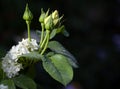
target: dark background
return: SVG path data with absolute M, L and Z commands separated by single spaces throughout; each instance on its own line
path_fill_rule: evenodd
M 32 30 L 41 29 L 38 19 L 39 17 L 41 8 L 45 8 L 44 9 L 46 12 L 49 7 L 52 12 L 56 9 L 59 11 L 60 15 L 64 14 L 64 23 L 68 32 L 70 33 L 70 37 L 66 38 L 66 37 L 60 35 L 55 38 L 62 43 L 76 58 L 79 64 L 79 68 L 74 70 L 75 73 L 73 81 L 68 85 L 65 89 L 120 89 L 119 83 L 120 79 L 120 30 L 120 0 L 27 0 L 0 0 L 0 57 L 3 57 L 6 52 L 11 48 L 11 46 L 16 44 L 16 40 L 20 39 L 21 38 L 22 39 L 24 31 L 26 31 L 26 25 L 22 17 L 26 3 L 28 2 L 31 10 L 34 15 L 34 18 L 31 25 Z M 47 89 L 63 89 L 65 88 L 63 86 L 51 78 L 50 77 L 42 68 L 40 68 L 39 75 L 37 75 L 36 82 L 40 83 L 42 88 Z

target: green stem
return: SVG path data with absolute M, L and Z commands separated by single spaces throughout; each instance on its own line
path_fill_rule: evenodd
M 26 21 L 28 33 L 28 38 L 30 42 L 31 40 L 30 29 L 30 21 Z
M 40 40 L 40 44 L 41 46 L 44 36 L 44 25 L 45 24 L 41 23 L 42 31 Z
M 47 30 L 46 33 L 46 39 L 47 37 L 45 45 L 42 51 L 41 52 L 41 56 L 46 50 L 48 45 L 49 39 L 49 32 L 51 32 Z
M 40 53 L 43 48 L 47 39 L 47 30 L 44 38 L 42 42 L 41 43 L 39 51 Z
M 44 39 L 41 44 L 40 48 L 42 49 L 47 39 L 48 31 L 46 31 L 46 34 Z

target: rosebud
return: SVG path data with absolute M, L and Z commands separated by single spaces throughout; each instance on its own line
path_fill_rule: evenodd
M 25 11 L 23 15 L 23 19 L 27 21 L 31 21 L 33 18 L 33 16 L 30 10 L 29 9 L 28 4 L 26 4 L 26 6 Z
M 59 15 L 57 10 L 55 10 L 52 14 L 53 22 L 54 26 L 56 26 L 59 22 Z
M 45 18 L 44 22 L 46 30 L 50 30 L 53 26 L 53 20 L 51 15 L 49 15 L 49 16 Z
M 44 11 L 43 10 L 42 8 L 41 10 L 41 14 L 39 18 L 39 22 L 44 23 L 44 20 L 46 15 Z
M 58 11 L 56 9 L 52 14 L 52 18 L 54 19 L 58 19 L 59 17 Z

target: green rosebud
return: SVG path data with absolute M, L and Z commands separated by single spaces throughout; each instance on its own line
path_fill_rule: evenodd
M 39 22 L 44 23 L 44 19 L 48 16 L 49 12 L 49 8 L 46 13 L 43 11 L 43 7 L 41 10 L 41 14 L 39 18 Z
M 44 11 L 43 12 L 43 7 L 41 10 L 41 14 L 39 18 L 39 22 L 44 23 L 44 20 L 46 15 Z
M 31 21 L 33 19 L 33 15 L 29 9 L 28 4 L 26 4 L 26 7 L 23 15 L 23 19 L 27 21 Z
M 51 30 L 53 27 L 53 22 L 52 15 L 49 15 L 49 16 L 45 18 L 44 23 L 46 31 L 47 30 Z
M 54 26 L 56 26 L 59 22 L 59 15 L 57 10 L 55 10 L 52 14 L 53 22 Z
M 56 9 L 52 14 L 52 18 L 54 19 L 58 19 L 59 17 L 58 11 Z

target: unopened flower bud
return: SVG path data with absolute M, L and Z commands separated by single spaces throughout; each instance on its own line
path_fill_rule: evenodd
M 28 4 L 26 4 L 26 6 L 25 11 L 23 15 L 23 19 L 27 21 L 31 21 L 33 19 L 33 15 L 29 9 Z
M 49 16 L 45 18 L 44 22 L 46 30 L 50 30 L 53 26 L 53 20 L 51 15 L 49 15 Z
M 52 14 L 53 22 L 54 26 L 56 26 L 59 22 L 59 15 L 57 10 L 55 10 Z
M 46 15 L 44 11 L 43 10 L 42 8 L 41 10 L 41 14 L 39 18 L 39 22 L 44 23 L 44 20 Z
M 52 18 L 54 19 L 58 19 L 59 17 L 58 11 L 56 9 L 52 14 Z

